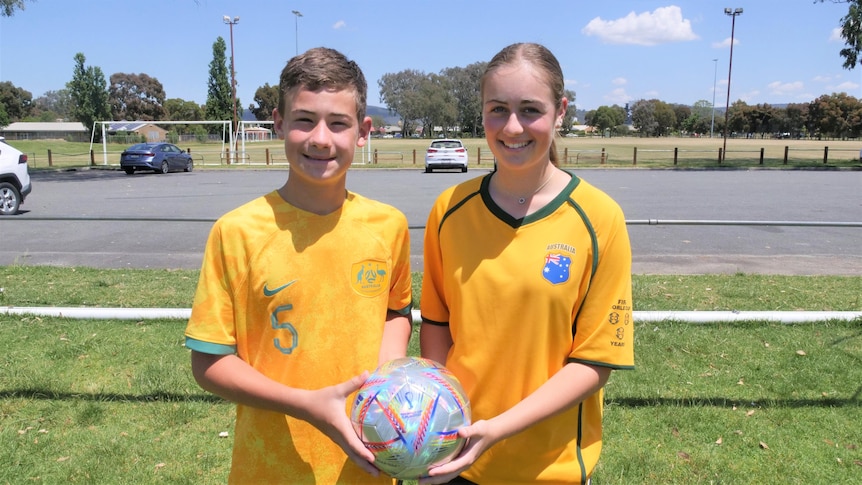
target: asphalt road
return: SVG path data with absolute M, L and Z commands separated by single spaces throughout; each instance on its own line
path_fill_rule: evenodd
M 578 175 L 612 195 L 626 212 L 633 249 L 633 272 L 637 274 L 686 274 L 733 273 L 862 275 L 862 171 L 781 171 L 765 170 L 689 171 L 616 169 L 606 170 L 578 170 Z M 118 268 L 199 268 L 206 237 L 213 221 L 224 212 L 280 186 L 288 176 L 285 168 L 253 170 L 210 170 L 163 175 L 140 173 L 130 177 L 116 170 L 88 170 L 32 173 L 33 191 L 17 216 L 0 217 L 0 263 Z M 348 174 L 349 189 L 393 205 L 405 213 L 410 223 L 414 269 L 421 270 L 422 233 L 428 211 L 436 195 L 452 184 L 487 173 L 487 169 L 473 169 L 464 174 L 455 172 L 426 174 L 420 169 L 395 170 L 355 169 Z M 852 223 L 832 227 L 823 223 Z

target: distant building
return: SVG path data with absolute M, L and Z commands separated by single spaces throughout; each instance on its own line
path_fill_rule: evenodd
M 168 130 L 161 128 L 150 122 L 130 122 L 122 121 L 109 124 L 105 129 L 109 136 L 124 133 L 135 133 L 145 138 L 147 142 L 160 142 L 165 141 Z
M 78 122 L 15 122 L 0 130 L 0 134 L 8 140 L 34 140 L 57 139 L 80 142 L 89 141 L 90 137 L 89 133 L 82 123 Z

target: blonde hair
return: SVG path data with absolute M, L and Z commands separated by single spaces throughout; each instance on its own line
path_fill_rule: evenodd
M 496 54 L 487 65 L 483 73 L 480 84 L 480 94 L 484 99 L 484 88 L 487 77 L 498 68 L 520 62 L 528 62 L 544 74 L 544 78 L 553 96 L 554 106 L 559 110 L 562 106 L 562 101 L 564 97 L 564 79 L 561 67 L 557 59 L 550 50 L 540 44 L 532 43 L 515 43 L 506 47 Z M 558 165 L 558 158 L 555 141 L 552 141 L 549 153 L 549 159 L 554 165 Z

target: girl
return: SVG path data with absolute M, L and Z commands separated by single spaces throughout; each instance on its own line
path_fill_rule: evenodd
M 538 44 L 514 44 L 500 51 L 488 65 L 480 82 L 486 140 L 498 163 L 494 172 L 447 189 L 435 202 L 426 225 L 420 337 L 422 355 L 445 364 L 461 380 L 471 402 L 474 424 L 459 431 L 470 442 L 455 460 L 435 468 L 419 483 L 588 483 L 601 451 L 602 389 L 613 369 L 633 369 L 633 332 L 631 290 L 631 250 L 622 209 L 610 197 L 573 174 L 558 168 L 554 139 L 568 107 L 560 64 L 549 50 Z

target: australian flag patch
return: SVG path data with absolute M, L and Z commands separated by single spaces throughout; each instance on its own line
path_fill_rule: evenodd
M 551 253 L 545 256 L 545 263 L 543 269 L 543 277 L 552 284 L 558 284 L 566 282 L 569 278 L 571 261 L 571 258 L 560 254 Z

